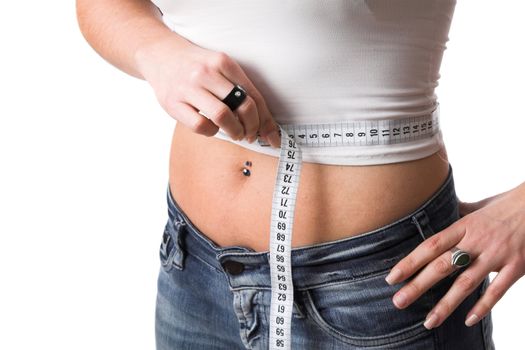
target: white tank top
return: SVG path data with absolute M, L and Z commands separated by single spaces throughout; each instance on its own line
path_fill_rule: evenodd
M 195 0 L 153 0 L 162 12 L 165 24 L 178 34 L 204 48 L 224 52 L 237 61 L 263 96 L 276 122 L 280 124 L 314 124 L 347 121 L 389 119 L 393 120 L 430 114 L 438 102 L 435 90 L 440 76 L 439 71 L 455 6 L 457 0 L 233 0 L 217 1 Z M 325 164 L 358 165 L 400 162 L 426 157 L 439 150 L 443 142 L 441 130 L 431 137 L 403 143 L 354 147 L 302 147 L 303 161 Z M 221 130 L 214 136 L 258 152 L 278 157 L 281 149 L 260 146 L 258 142 L 234 141 Z

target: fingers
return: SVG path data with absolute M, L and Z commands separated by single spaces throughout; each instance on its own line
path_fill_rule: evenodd
M 190 87 L 182 91 L 184 101 L 191 105 L 225 132 L 234 140 L 242 140 L 245 136 L 245 127 L 238 116 L 238 112 L 241 111 L 245 114 L 251 112 L 251 117 L 244 121 L 248 124 L 248 129 L 258 127 L 258 118 L 257 113 L 253 114 L 253 100 L 248 96 L 236 110 L 235 113 L 221 100 L 233 89 L 233 84 L 222 75 L 215 68 L 203 65 L 194 67 L 190 75 Z
M 411 280 L 406 284 L 394 295 L 393 300 L 394 305 L 399 308 L 402 309 L 408 306 L 422 295 L 434 285 L 444 278 L 449 276 L 457 270 L 457 267 L 451 264 L 452 251 L 447 251 L 428 264 Z M 460 283 L 464 284 L 460 279 Z
M 410 282 L 405 285 L 394 295 L 393 300 L 395 306 L 401 309 L 405 308 L 417 299 L 440 280 L 455 272 L 456 268 L 451 263 L 451 257 L 452 253 L 448 252 L 447 254 L 443 254 L 429 264 L 420 272 Z
M 272 147 L 280 147 L 280 137 L 278 133 L 279 129 L 267 106 L 261 93 L 256 88 L 247 76 L 241 66 L 235 60 L 231 59 L 225 54 L 221 52 L 216 58 L 215 64 L 217 68 L 230 82 L 241 85 L 246 90 L 248 95 L 253 99 L 257 113 L 259 123 L 258 128 L 259 135 L 270 143 Z M 249 113 L 240 112 L 239 118 L 245 127 L 246 131 L 251 126 L 243 123 L 249 122 L 252 117 Z M 222 91 L 218 98 L 224 98 L 227 94 L 233 88 L 233 84 L 227 87 L 226 91 Z M 236 111 L 242 107 L 246 101 L 245 100 Z
M 191 46 L 178 51 L 176 63 L 167 53 L 156 56 L 158 60 L 151 63 L 148 78 L 162 107 L 174 118 L 181 121 L 195 132 L 214 135 L 221 127 L 233 140 L 242 140 L 245 136 L 248 142 L 253 142 L 258 135 L 275 147 L 280 147 L 280 139 L 278 135 L 278 125 L 273 119 L 261 94 L 253 85 L 237 62 L 224 53 L 205 49 L 197 46 Z M 237 108 L 233 111 L 222 101 L 232 90 L 236 84 L 240 85 L 247 91 L 247 96 Z M 271 131 L 276 131 L 277 138 L 269 136 Z M 216 125 L 213 128 L 210 123 Z
M 492 268 L 488 261 L 485 260 L 483 255 L 481 255 L 476 258 L 472 264 L 455 279 L 451 287 L 439 302 L 432 309 L 427 316 L 424 326 L 429 329 L 439 326 L 461 303 L 466 298 L 474 291 L 491 271 Z
M 255 101 L 249 94 L 242 103 L 236 108 L 235 112 L 237 115 L 240 122 L 244 128 L 244 133 L 247 140 L 251 143 L 255 140 L 257 136 L 257 132 L 259 128 L 259 117 L 257 107 Z M 232 87 L 233 90 L 233 84 Z
M 172 104 L 171 110 L 171 114 L 179 121 L 190 128 L 193 132 L 207 136 L 213 136 L 218 132 L 219 128 L 212 122 L 208 118 L 201 116 L 195 108 L 185 103 L 177 102 Z
M 189 91 L 185 97 L 185 100 L 191 105 L 197 107 L 204 116 L 212 121 L 216 126 L 221 128 L 234 140 L 241 140 L 244 136 L 244 129 L 239 120 L 234 114 L 228 106 L 219 100 L 207 90 L 203 89 L 196 89 L 198 90 Z M 244 100 L 243 104 L 247 102 Z
M 387 283 L 391 285 L 402 281 L 410 276 L 419 270 L 425 265 L 440 255 L 445 251 L 450 249 L 460 242 L 465 234 L 465 224 L 461 221 L 456 221 L 440 232 L 431 236 L 420 244 L 405 257 L 398 262 L 391 270 L 389 274 L 386 278 Z
M 478 322 L 486 316 L 506 292 L 521 276 L 517 269 L 512 265 L 505 265 L 491 282 L 481 297 L 467 314 L 465 320 L 465 325 L 470 327 Z

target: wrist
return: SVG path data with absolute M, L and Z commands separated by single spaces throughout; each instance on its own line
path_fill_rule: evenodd
M 162 32 L 145 40 L 135 48 L 133 57 L 135 66 L 137 71 L 142 77 L 142 79 L 147 80 L 147 77 L 152 68 L 158 67 L 159 61 L 168 57 L 173 58 L 173 55 L 184 49 L 186 47 L 193 45 L 190 41 L 170 30 Z

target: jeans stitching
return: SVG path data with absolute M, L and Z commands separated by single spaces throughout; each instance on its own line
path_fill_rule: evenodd
M 423 320 L 411 326 L 395 332 L 390 333 L 385 335 L 368 337 L 355 337 L 347 335 L 334 328 L 322 318 L 314 304 L 313 300 L 308 290 L 305 293 L 307 301 L 307 309 L 311 312 L 312 320 L 320 329 L 331 337 L 335 338 L 343 342 L 358 346 L 369 346 L 390 345 L 405 342 L 416 338 L 420 336 L 428 330 L 423 326 Z M 396 338 L 396 340 L 392 341 L 392 337 Z
M 186 251 L 187 254 L 192 256 L 194 257 L 217 272 L 222 272 L 222 271 L 209 263 L 198 255 L 193 253 L 190 251 Z
M 309 285 L 305 287 L 295 288 L 298 291 L 304 291 L 312 289 L 316 289 L 326 287 L 331 287 L 343 284 L 342 285 L 355 283 L 367 280 L 378 276 L 384 274 L 390 270 L 392 266 L 364 275 L 355 278 L 351 277 L 348 277 L 337 280 L 335 280 L 314 285 Z

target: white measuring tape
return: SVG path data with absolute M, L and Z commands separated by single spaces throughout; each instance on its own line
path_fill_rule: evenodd
M 327 124 L 314 124 L 304 125 L 292 124 L 279 126 L 281 137 L 281 148 L 278 168 L 272 203 L 272 210 L 270 240 L 271 298 L 269 350 L 291 349 L 291 326 L 293 302 L 294 300 L 291 261 L 291 251 L 292 231 L 296 196 L 298 188 L 302 161 L 302 153 L 299 145 L 310 147 L 353 146 L 363 146 L 391 144 L 412 141 L 422 138 L 431 137 L 439 131 L 439 103 L 430 115 L 406 118 L 399 120 L 366 120 Z M 266 142 L 259 140 L 259 144 L 263 146 L 270 146 Z

